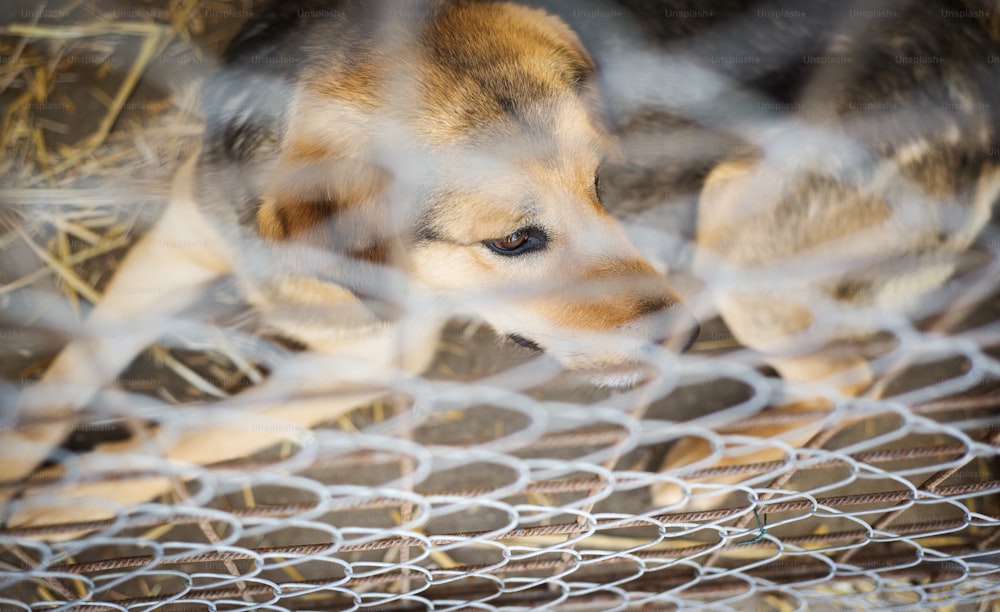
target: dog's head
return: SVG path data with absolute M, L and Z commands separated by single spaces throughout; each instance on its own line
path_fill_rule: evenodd
M 391 9 L 345 14 L 309 52 L 326 56 L 302 68 L 291 100 L 281 147 L 263 178 L 256 221 L 260 234 L 272 242 L 298 242 L 405 269 L 419 291 L 453 297 L 470 306 L 501 333 L 546 350 L 571 369 L 592 370 L 595 379 L 606 384 L 626 384 L 638 380 L 643 351 L 666 343 L 683 349 L 697 329 L 664 278 L 637 251 L 600 202 L 599 165 L 614 146 L 602 117 L 592 61 L 572 31 L 561 20 L 540 11 L 506 3 L 436 3 L 418 19 L 398 19 Z

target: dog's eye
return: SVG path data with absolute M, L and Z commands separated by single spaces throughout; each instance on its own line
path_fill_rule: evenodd
M 486 241 L 484 243 L 487 247 L 499 254 L 507 256 L 518 255 L 533 251 L 538 250 L 544 247 L 547 240 L 545 233 L 538 229 L 534 228 L 525 228 L 514 232 L 504 238 Z
M 506 251 L 512 251 L 521 247 L 527 240 L 528 236 L 526 231 L 518 231 L 502 239 L 491 241 L 491 244 L 499 250 Z

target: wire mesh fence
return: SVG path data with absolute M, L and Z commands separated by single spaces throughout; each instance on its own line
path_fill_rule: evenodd
M 456 404 L 418 416 L 402 410 L 395 426 L 375 435 L 370 429 L 392 421 L 373 418 L 370 427 L 327 427 L 265 457 L 235 461 L 176 476 L 178 498 L 142 505 L 104 520 L 5 528 L 5 558 L 10 569 L 5 601 L 57 607 L 59 601 L 87 602 L 126 609 L 171 603 L 168 609 L 196 609 L 200 606 L 349 609 L 357 606 L 396 609 L 526 606 L 606 609 L 631 606 L 747 605 L 838 607 L 929 606 L 994 600 L 997 587 L 995 494 L 998 484 L 989 462 L 996 438 L 994 416 L 968 417 L 976 412 L 995 415 L 996 394 L 869 408 L 872 418 L 887 410 L 895 422 L 879 435 L 868 434 L 850 444 L 795 450 L 783 461 L 651 474 L 646 454 L 671 436 L 663 420 L 637 417 L 626 408 L 594 407 L 584 415 L 566 416 L 565 402 L 542 402 L 528 395 L 510 398 L 523 409 L 506 416 L 502 407 Z M 721 472 L 745 477 L 729 501 L 702 511 L 651 507 L 646 491 L 654 479 L 674 478 L 689 481 Z M 130 479 L 163 474 L 157 469 L 87 475 L 87 479 Z M 68 483 L 65 476 L 32 484 L 42 498 Z M 668 407 L 676 392 L 660 400 Z
M 535 353 L 502 343 L 480 322 L 454 321 L 445 329 L 428 372 L 381 379 L 382 387 L 326 392 L 330 416 L 314 428 L 253 410 L 269 390 L 295 383 L 295 373 L 308 367 L 350 372 L 351 364 L 306 352 L 260 335 L 232 285 L 213 287 L 211 306 L 184 317 L 73 419 L 73 435 L 28 477 L 0 481 L 0 610 L 581 609 L 988 609 L 1000 600 L 1000 323 L 1000 233 L 989 225 L 954 276 L 929 296 L 919 319 L 878 318 L 880 333 L 852 348 L 870 358 L 876 382 L 858 397 L 774 377 L 757 352 L 740 347 L 709 305 L 698 312 L 705 326 L 692 352 L 649 357 L 663 375 L 629 390 L 589 387 Z M 81 16 L 74 8 L 19 6 L 4 32 L 3 96 L 11 108 L 3 136 L 6 148 L 1 280 L 5 431 L 17 430 L 17 391 L 38 383 L 51 357 L 101 294 L 124 251 L 167 198 L 169 177 L 197 140 L 201 128 L 186 96 L 164 101 L 163 83 L 210 71 L 212 53 L 253 10 L 254 6 L 178 1 L 150 7 L 117 6 Z M 643 169 L 623 163 L 603 175 L 620 217 L 643 252 L 674 264 L 689 256 L 688 237 L 675 228 L 679 206 L 657 188 L 659 166 Z M 208 463 L 174 461 L 158 449 L 201 431 L 221 431 L 252 452 Z M 689 439 L 701 439 L 710 453 L 690 464 L 663 466 L 670 449 Z M 87 101 L 72 101 L 81 89 L 112 103 L 102 121 L 79 121 Z M 642 116 L 625 126 L 626 144 L 642 152 L 648 125 Z M 777 429 L 809 432 L 802 446 L 771 434 Z M 656 487 L 672 487 L 674 500 L 665 504 Z M 65 74 L 78 75 L 67 92 Z

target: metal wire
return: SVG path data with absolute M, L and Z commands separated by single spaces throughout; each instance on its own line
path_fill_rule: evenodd
M 0 610 L 341 610 L 678 609 L 922 609 L 1000 602 L 1000 325 L 973 317 L 978 304 L 994 319 L 1000 243 L 991 233 L 979 247 L 993 258 L 929 324 L 880 319 L 891 339 L 870 352 L 878 379 L 866 397 L 845 398 L 825 389 L 823 407 L 791 412 L 771 405 L 818 389 L 788 388 L 759 372 L 760 356 L 728 344 L 726 351 L 659 356 L 663 378 L 627 392 L 559 391 L 560 373 L 528 363 L 497 371 L 474 364 L 494 343 L 463 328 L 443 341 L 436 370 L 383 389 L 402 398 L 355 407 L 312 430 L 291 427 L 286 440 L 265 450 L 209 464 L 177 465 L 147 448 L 126 456 L 86 445 L 53 450 L 52 464 L 23 479 L 0 480 Z M 253 407 L 239 392 L 225 398 L 227 412 L 209 404 L 175 409 L 174 397 L 226 396 L 218 382 L 259 378 L 253 359 L 228 349 L 210 357 L 161 349 L 153 372 L 163 377 L 158 404 L 132 389 L 109 390 L 75 421 L 80 433 L 117 427 L 136 438 L 156 427 L 179 436 L 199 431 L 207 414 L 238 430 Z M 682 440 L 701 439 L 716 452 L 711 460 L 662 469 L 664 456 Z M 112 494 L 152 479 L 163 481 L 155 497 L 119 504 Z M 761 431 L 814 427 L 809 442 L 799 448 Z M 52 198 L 19 188 L 3 194 L 23 206 L 49 204 Z M 656 484 L 676 484 L 680 499 L 665 507 L 651 501 Z M 62 194 L 100 203 L 109 191 L 78 189 Z M 187 320 L 211 329 L 228 342 L 238 333 L 226 326 Z M 33 414 L 17 425 L 51 423 L 61 416 Z M 698 109 L 674 108 L 676 100 L 658 101 L 697 122 Z M 34 283 L 22 280 L 0 289 L 0 298 Z M 684 241 L 665 231 L 654 236 L 657 242 Z

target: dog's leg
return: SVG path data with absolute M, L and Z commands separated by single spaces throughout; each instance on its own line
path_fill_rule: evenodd
M 292 449 L 307 443 L 308 430 L 378 398 L 385 392 L 359 390 L 355 392 L 312 389 L 321 395 L 310 399 L 293 399 L 264 406 L 243 406 L 237 415 L 229 410 L 226 416 L 203 411 L 204 406 L 187 406 L 178 410 L 200 412 L 182 432 L 152 428 L 125 442 L 102 445 L 91 453 L 89 465 L 99 466 L 92 472 L 85 468 L 80 482 L 25 487 L 23 497 L 9 509 L 6 524 L 10 527 L 51 525 L 108 519 L 138 503 L 148 502 L 164 494 L 175 492 L 183 499 L 190 494 L 185 482 L 197 478 L 201 466 L 252 456 L 280 444 L 289 444 Z M 45 535 L 46 539 L 61 540 L 79 537 L 89 530 L 82 530 Z M 118 478 L 106 471 L 111 464 L 127 466 Z M 171 475 L 184 466 L 191 466 L 191 470 L 182 470 L 183 475 Z M 143 471 L 153 474 L 164 472 L 164 476 L 140 475 Z M 195 426 L 193 421 L 204 418 Z
M 795 197 L 796 179 L 774 176 L 760 170 L 756 160 L 738 160 L 722 164 L 713 171 L 706 182 L 699 206 L 698 246 L 718 256 L 735 269 L 754 270 L 796 260 L 796 244 L 809 237 L 805 221 L 788 217 L 802 212 L 775 205 Z M 789 384 L 823 382 L 847 395 L 856 395 L 871 385 L 872 375 L 867 361 L 835 344 L 804 355 L 783 356 L 781 351 L 790 349 L 788 340 L 813 326 L 815 314 L 809 304 L 810 286 L 801 292 L 762 287 L 725 290 L 715 297 L 719 312 L 738 342 L 762 353 L 765 359 Z M 707 461 L 712 454 L 711 444 L 704 438 L 687 438 L 677 441 L 670 450 L 661 469 L 667 472 L 699 461 L 699 467 L 714 468 L 780 460 L 786 455 L 782 447 L 767 444 L 767 440 L 780 440 L 794 449 L 808 443 L 821 431 L 823 411 L 832 407 L 827 399 L 815 398 L 769 408 L 768 414 L 819 412 L 814 419 L 748 427 L 733 427 L 732 433 L 759 439 L 761 443 L 743 448 L 728 446 L 717 460 Z M 662 506 L 679 503 L 683 498 L 683 491 L 676 485 L 666 483 L 652 487 L 654 502 Z M 756 474 L 721 474 L 698 480 L 713 484 L 734 484 Z M 721 501 L 718 495 L 702 496 L 685 507 L 706 507 Z M 830 341 L 837 341 L 836 330 L 830 329 Z
M 81 482 L 33 485 L 27 483 L 23 498 L 8 511 L 7 524 L 12 527 L 35 526 L 108 519 L 131 506 L 175 490 L 182 498 L 187 496 L 187 482 L 205 466 L 234 459 L 247 458 L 276 445 L 307 446 L 309 430 L 386 395 L 390 382 L 427 366 L 424 360 L 408 361 L 386 369 L 384 356 L 393 354 L 400 344 L 399 334 L 387 334 L 382 337 L 353 343 L 347 357 L 340 350 L 335 357 L 313 353 L 302 354 L 278 369 L 262 387 L 248 390 L 232 401 L 213 404 L 209 411 L 202 405 L 178 407 L 165 425 L 141 432 L 127 442 L 102 445 L 88 455 L 88 465 L 95 469 L 83 468 Z M 121 474 L 122 480 L 105 471 L 127 464 L 126 472 L 165 474 L 152 476 Z M 82 536 L 84 530 L 43 536 L 59 540 Z M 169 476 L 182 466 L 192 467 L 181 476 Z M 427 329 L 415 330 L 422 336 Z M 427 361 L 434 354 L 427 350 Z M 434 346 L 424 340 L 422 346 Z
M 822 382 L 838 388 L 844 395 L 858 395 L 871 385 L 872 375 L 867 361 L 858 357 L 843 356 L 821 351 L 810 355 L 795 358 L 773 359 L 769 361 L 787 383 L 807 383 Z M 768 415 L 806 415 L 816 413 L 815 419 L 733 428 L 734 434 L 756 438 L 762 441 L 779 440 L 793 448 L 805 447 L 821 430 L 824 412 L 832 408 L 830 401 L 822 398 L 814 398 L 771 407 L 763 414 Z M 681 438 L 672 446 L 663 463 L 660 471 L 670 471 L 705 460 L 712 455 L 712 447 L 704 437 Z M 742 450 L 738 447 L 727 447 L 718 460 L 702 466 L 716 468 L 784 460 L 786 451 L 776 445 L 767 445 L 762 448 L 754 445 L 752 449 Z M 680 503 L 684 496 L 683 490 L 671 482 L 652 486 L 653 503 L 662 507 Z M 724 474 L 691 480 L 713 484 L 735 484 L 753 477 L 758 473 Z M 720 495 L 707 495 L 703 492 L 685 506 L 688 511 L 717 507 L 722 500 Z
M 103 444 L 85 456 L 79 481 L 50 484 L 42 480 L 36 485 L 29 481 L 21 488 L 24 496 L 8 509 L 7 524 L 12 527 L 35 526 L 107 519 L 137 503 L 146 502 L 172 491 L 185 498 L 189 489 L 185 483 L 203 472 L 202 466 L 248 457 L 285 443 L 289 449 L 308 445 L 309 430 L 382 397 L 401 379 L 425 369 L 433 357 L 439 328 L 422 319 L 416 324 L 390 326 L 372 337 L 312 347 L 312 351 L 295 355 L 279 365 L 267 382 L 228 400 L 207 405 L 177 406 L 158 426 L 139 431 L 127 442 Z M 52 539 L 74 538 L 85 533 L 81 531 L 46 535 Z M 183 466 L 182 475 L 172 476 Z
M 91 401 L 101 387 L 112 381 L 138 354 L 158 337 L 161 331 L 157 324 L 197 299 L 200 287 L 230 270 L 229 261 L 220 250 L 221 242 L 198 211 L 190 192 L 194 158 L 178 173 L 171 202 L 163 216 L 126 256 L 99 304 L 95 306 L 87 322 L 88 334 L 72 340 L 56 358 L 40 382 L 25 389 L 18 400 L 17 426 L 0 433 L 0 480 L 19 480 L 30 474 L 73 429 L 75 413 Z

